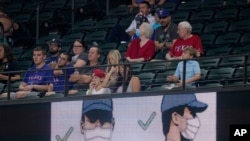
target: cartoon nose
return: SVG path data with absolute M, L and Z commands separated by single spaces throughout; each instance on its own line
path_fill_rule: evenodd
M 95 123 L 96 128 L 97 127 L 102 125 L 101 124 L 99 120 L 98 119 Z

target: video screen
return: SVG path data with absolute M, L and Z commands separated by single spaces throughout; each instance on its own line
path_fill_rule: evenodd
M 197 140 L 209 141 L 216 140 L 216 93 L 201 93 L 197 94 L 188 94 L 170 95 L 156 96 L 134 97 L 124 98 L 102 99 L 64 102 L 53 102 L 51 106 L 51 140 L 61 141 L 60 140 L 74 141 L 78 140 L 89 141 L 110 141 L 108 140 L 117 141 L 125 141 L 129 140 L 134 141 L 145 140 L 143 141 L 162 140 L 168 139 L 170 140 L 174 140 L 174 138 L 180 138 L 184 140 Z

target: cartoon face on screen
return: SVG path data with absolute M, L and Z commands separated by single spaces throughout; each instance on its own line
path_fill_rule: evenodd
M 197 113 L 203 112 L 208 106 L 207 104 L 199 101 L 197 101 L 196 96 L 193 94 L 178 94 L 176 95 L 164 95 L 162 102 L 161 108 L 162 116 L 163 132 L 166 141 L 189 141 L 194 140 L 197 134 L 201 124 L 199 118 L 196 114 Z
M 83 103 L 82 111 L 81 126 L 81 132 L 84 136 L 84 140 L 87 141 L 111 141 L 112 137 L 112 133 L 114 128 L 113 107 L 113 104 L 111 99 L 103 99 L 99 100 L 84 100 Z

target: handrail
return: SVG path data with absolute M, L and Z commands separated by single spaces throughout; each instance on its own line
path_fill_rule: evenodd
M 248 84 L 247 83 L 248 78 L 247 73 L 247 65 L 248 67 L 247 61 L 247 57 L 250 56 L 250 54 L 246 53 L 248 54 L 239 54 L 235 55 L 219 56 L 219 58 L 235 57 L 244 56 L 244 63 L 242 67 L 244 67 L 243 72 L 244 72 L 243 77 L 244 75 L 243 82 L 244 80 L 244 85 Z M 8 82 L 7 86 L 8 92 L 7 90 L 8 95 L 7 97 L 7 101 L 12 101 L 14 100 L 10 100 L 11 84 L 12 84 L 10 80 L 11 73 L 21 73 L 30 71 L 33 72 L 38 70 L 18 70 L 20 71 L 15 71 L 3 72 L 0 74 L 7 74 L 8 76 Z M 185 82 L 185 74 L 184 72 L 186 72 L 186 61 L 191 59 L 185 59 L 187 60 L 179 60 L 184 62 L 183 68 L 183 86 L 179 89 L 176 91 L 186 92 L 184 91 L 188 91 L 191 89 L 187 89 L 187 88 L 184 82 Z M 115 64 L 116 66 L 118 65 L 122 65 L 127 66 L 125 65 L 142 64 L 150 64 L 162 62 L 172 62 L 174 61 L 163 60 L 161 61 L 144 62 L 136 63 L 127 63 L 129 62 L 119 64 Z M 196 60 L 209 59 L 218 58 L 218 56 L 211 56 L 209 57 L 205 57 L 195 58 L 190 60 Z M 83 68 L 95 68 L 97 67 L 102 68 L 110 66 L 114 66 L 115 65 L 107 65 L 90 66 L 86 66 Z M 67 89 L 68 88 L 64 87 L 64 98 L 70 97 L 67 94 Z M 65 72 L 64 74 L 64 80 L 68 79 L 66 78 L 67 74 Z M 70 68 L 68 68 L 62 68 L 59 70 L 66 70 Z M 125 84 L 125 80 L 124 79 L 122 83 L 123 85 Z M 66 86 L 66 81 L 64 81 L 64 86 Z M 148 93 L 146 91 L 139 92 L 142 93 L 146 93 L 144 92 Z M 45 69 L 43 71 L 47 71 L 50 69 Z M 197 91 L 197 89 L 193 89 L 192 91 Z M 78 67 L 81 68 L 83 67 Z M 59 69 L 54 69 L 57 70 Z M 68 71 L 63 71 L 66 72 Z M 160 89 L 159 92 L 161 91 Z M 156 92 L 158 91 L 153 91 Z M 126 68 L 125 66 L 124 68 Z M 153 67 L 152 69 L 154 69 Z

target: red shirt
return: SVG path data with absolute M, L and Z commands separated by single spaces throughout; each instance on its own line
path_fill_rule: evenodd
M 153 42 L 150 38 L 141 48 L 140 45 L 140 41 L 142 40 L 138 39 L 134 39 L 131 43 L 125 55 L 126 57 L 130 57 L 132 59 L 144 58 L 145 61 L 147 61 L 151 60 L 154 55 L 155 51 L 155 47 L 154 40 Z
M 196 49 L 196 51 L 200 52 L 202 55 L 203 51 L 200 37 L 196 35 L 193 35 L 193 36 L 185 40 L 184 40 L 180 38 L 178 38 L 171 49 L 170 48 L 169 54 L 172 56 L 177 57 L 181 56 L 183 51 L 186 47 L 191 46 Z

